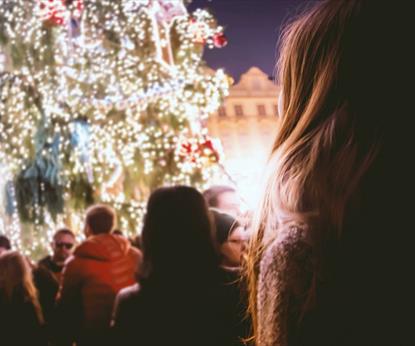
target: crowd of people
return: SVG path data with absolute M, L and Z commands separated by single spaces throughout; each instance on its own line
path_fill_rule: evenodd
M 240 345 L 249 334 L 251 324 L 246 316 L 246 295 L 240 280 L 240 270 L 248 231 L 229 213 L 238 214 L 238 198 L 234 189 L 224 186 L 216 186 L 202 193 L 191 187 L 176 186 L 157 189 L 150 196 L 139 244 L 128 239 L 116 227 L 116 214 L 109 205 L 95 205 L 86 210 L 84 233 L 86 239 L 77 245 L 75 235 L 68 227 L 55 231 L 51 245 L 52 253 L 35 263 L 10 247 L 9 239 L 0 235 L 0 315 L 1 337 L 6 345 L 126 345 L 135 345 L 139 334 L 140 345 L 166 345 L 171 343 L 187 345 Z
M 239 345 L 245 338 L 259 346 L 358 345 L 414 345 L 413 316 L 415 309 L 412 274 L 414 262 L 412 208 L 414 174 L 411 116 L 413 112 L 412 89 L 414 60 L 410 48 L 414 32 L 410 2 L 391 3 L 371 0 L 325 0 L 316 2 L 286 26 L 281 35 L 278 68 L 280 87 L 278 132 L 268 164 L 263 195 L 254 216 L 238 220 L 233 191 L 219 187 L 202 194 L 193 188 L 182 186 L 160 188 L 150 195 L 138 249 L 114 229 L 116 216 L 110 207 L 98 204 L 87 211 L 85 221 L 86 240 L 77 245 L 70 229 L 57 230 L 53 242 L 53 254 L 34 265 L 18 252 L 11 250 L 7 239 L 0 236 L 0 341 L 2 345 L 106 345 Z M 246 251 L 247 234 L 250 240 Z

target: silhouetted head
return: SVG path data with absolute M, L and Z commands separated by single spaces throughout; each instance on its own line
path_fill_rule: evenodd
M 11 248 L 10 240 L 5 236 L 4 235 L 0 235 L 0 254 L 5 251 L 10 250 Z
M 216 239 L 218 249 L 220 254 L 221 264 L 228 267 L 239 267 L 241 263 L 243 251 L 244 251 L 247 240 L 247 233 L 235 218 L 228 214 L 224 213 L 212 208 L 210 211 L 212 214 L 214 222 L 215 239 Z
M 5 301 L 12 302 L 21 302 L 21 303 L 29 301 L 34 305 L 39 321 L 43 320 L 41 309 L 37 297 L 37 291 L 34 285 L 32 277 L 32 271 L 27 259 L 17 251 L 5 251 L 0 256 L 0 290 Z
M 235 217 L 239 216 L 240 210 L 240 206 L 241 202 L 239 197 L 236 191 L 233 187 L 222 185 L 215 185 L 204 191 L 203 195 L 209 207 L 212 207 L 218 209 Z
M 116 215 L 114 210 L 110 207 L 106 205 L 94 205 L 89 208 L 86 213 L 85 224 L 85 233 L 87 236 L 94 235 L 110 233 L 116 225 Z
M 142 234 L 142 246 L 144 257 L 144 277 L 184 277 L 188 280 L 192 280 L 199 276 L 208 276 L 217 266 L 217 258 L 212 239 L 212 227 L 209 212 L 204 198 L 196 189 L 184 186 L 158 188 L 149 198 Z

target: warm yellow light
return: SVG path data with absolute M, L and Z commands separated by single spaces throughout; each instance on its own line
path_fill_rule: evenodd
M 217 109 L 228 90 L 229 79 L 221 69 L 210 75 L 202 69 L 202 55 L 196 38 L 207 41 L 222 30 L 207 11 L 198 10 L 189 16 L 181 1 L 177 0 L 175 17 L 155 11 L 148 1 L 112 0 L 86 0 L 81 14 L 76 0 L 67 8 L 60 0 L 49 3 L 47 10 L 40 8 L 38 1 L 16 0 L 3 0 L 0 16 L 8 43 L 0 48 L 2 55 L 14 63 L 9 66 L 0 62 L 1 68 L 7 70 L 0 76 L 0 163 L 7 167 L 9 176 L 0 175 L 0 186 L 10 180 L 29 165 L 38 151 L 45 160 L 53 157 L 55 149 L 61 167 L 59 178 L 64 188 L 65 203 L 72 199 L 71 183 L 81 178 L 91 185 L 97 198 L 114 205 L 121 214 L 121 227 L 131 228 L 126 213 L 137 225 L 129 231 L 135 232 L 139 229 L 147 191 L 136 198 L 126 191 L 113 188 L 124 175 L 137 175 L 137 166 L 144 177 L 141 184 L 155 172 L 172 167 L 175 173 L 165 172 L 161 184 L 194 184 L 192 175 L 201 171 L 200 187 L 220 171 L 210 159 L 198 155 L 194 161 L 187 161 L 175 154 L 181 139 L 201 136 L 201 121 Z M 36 218 L 32 235 L 36 241 L 23 243 L 19 218 L 16 212 L 0 226 L 12 239 L 15 246 L 26 249 L 28 253 L 49 242 L 51 231 L 42 232 L 40 219 Z M 63 216 L 54 222 L 49 214 L 44 214 L 51 229 L 65 221 L 81 229 L 82 214 L 68 208 Z M 50 7 L 56 5 L 63 25 L 50 19 Z M 81 132 L 87 140 L 78 146 L 74 145 L 73 132 Z M 21 53 L 20 60 L 10 54 L 11 50 Z M 41 205 L 35 205 L 34 212 L 40 215 Z M 44 139 L 45 146 L 39 149 L 38 141 Z M 79 123 L 84 124 L 84 129 L 77 129 Z M 66 216 L 76 215 L 75 219 Z M 41 134 L 39 124 L 43 126 Z

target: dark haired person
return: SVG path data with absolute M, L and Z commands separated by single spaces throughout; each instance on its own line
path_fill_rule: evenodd
M 87 210 L 85 221 L 85 234 L 87 239 L 76 248 L 73 255 L 66 264 L 63 273 L 63 278 L 58 296 L 57 312 L 59 321 L 59 331 L 62 341 L 71 342 L 76 341 L 78 346 L 87 345 L 102 345 L 107 344 L 110 319 L 115 298 L 119 290 L 135 283 L 135 277 L 141 254 L 138 250 L 132 247 L 127 239 L 111 233 L 116 225 L 116 216 L 113 209 L 105 205 L 96 205 Z
M 10 241 L 6 236 L 2 235 L 0 235 L 0 254 L 11 249 L 11 246 Z
M 214 237 L 219 254 L 221 269 L 221 280 L 226 297 L 226 309 L 227 319 L 230 321 L 229 326 L 229 335 L 232 335 L 232 345 L 238 345 L 242 343 L 242 340 L 247 339 L 251 330 L 251 322 L 246 313 L 247 309 L 247 296 L 246 283 L 242 276 L 242 267 L 245 248 L 248 241 L 248 233 L 239 223 L 236 219 L 228 214 L 219 211 L 211 207 L 210 212 L 213 218 L 214 230 Z
M 218 257 L 214 247 L 211 220 L 206 203 L 202 195 L 194 188 L 183 186 L 156 189 L 149 198 L 142 234 L 143 264 L 139 285 L 120 294 L 116 302 L 113 326 L 115 344 L 126 345 L 233 345 L 231 321 L 229 317 L 226 295 L 222 285 Z

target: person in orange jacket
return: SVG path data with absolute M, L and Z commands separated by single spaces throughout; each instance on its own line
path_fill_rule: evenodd
M 57 300 L 57 327 L 58 333 L 57 338 L 60 344 L 71 344 L 76 341 L 78 346 L 87 345 L 104 345 L 108 340 L 110 319 L 115 298 L 118 292 L 123 288 L 136 283 L 136 274 L 139 269 L 142 257 L 141 252 L 130 245 L 128 239 L 111 233 L 116 224 L 116 215 L 113 209 L 105 205 L 96 205 L 87 210 L 85 222 L 85 234 L 87 239 L 76 248 L 72 257 L 66 262 Z

